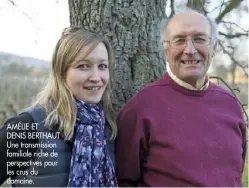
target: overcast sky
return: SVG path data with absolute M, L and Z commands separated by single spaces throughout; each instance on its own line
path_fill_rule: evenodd
M 0 31 L 0 51 L 8 52 L 13 53 L 24 56 L 28 56 L 46 60 L 50 60 L 52 55 L 53 50 L 63 28 L 69 26 L 69 17 L 67 0 L 14 0 L 16 7 L 11 4 L 8 0 L 0 0 L 0 24 L 1 22 Z

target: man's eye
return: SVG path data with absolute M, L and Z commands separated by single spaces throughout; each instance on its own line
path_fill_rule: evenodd
M 172 42 L 178 45 L 183 44 L 185 43 L 185 39 L 177 39 Z
M 201 44 L 206 42 L 207 40 L 204 38 L 195 38 L 194 41 L 196 43 L 200 43 Z
M 104 64 L 100 64 L 99 67 L 99 68 L 103 70 L 108 68 L 108 65 Z

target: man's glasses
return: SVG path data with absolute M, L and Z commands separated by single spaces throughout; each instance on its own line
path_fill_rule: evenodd
M 211 37 L 205 36 L 194 36 L 189 39 L 182 37 L 178 37 L 174 39 L 167 41 L 163 41 L 168 43 L 169 43 L 169 44 L 172 48 L 181 49 L 185 48 L 187 44 L 187 41 L 190 40 L 191 40 L 193 45 L 196 47 L 204 47 L 209 45 L 212 39 Z

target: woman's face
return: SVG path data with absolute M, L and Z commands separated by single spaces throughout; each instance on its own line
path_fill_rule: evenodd
M 74 96 L 74 97 L 88 103 L 96 103 L 100 102 L 109 80 L 109 70 L 108 65 L 109 67 L 108 53 L 106 48 L 103 43 L 99 43 L 86 57 L 84 57 L 88 48 L 86 47 L 83 48 L 75 59 L 71 67 L 67 71 L 66 78 L 66 82 Z

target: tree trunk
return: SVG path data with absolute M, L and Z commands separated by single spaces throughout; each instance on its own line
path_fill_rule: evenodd
M 165 17 L 165 12 L 166 0 L 138 0 L 134 1 L 130 0 L 69 0 L 70 24 L 72 26 L 82 26 L 87 29 L 101 33 L 110 41 L 114 49 L 115 59 L 114 73 L 115 77 L 113 92 L 114 107 L 117 111 L 139 90 L 147 84 L 162 76 L 166 70 L 165 60 L 162 53 L 160 39 L 160 26 L 161 22 Z

